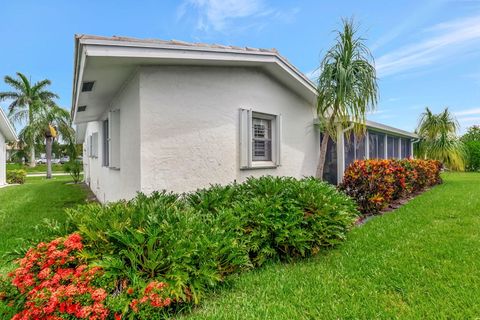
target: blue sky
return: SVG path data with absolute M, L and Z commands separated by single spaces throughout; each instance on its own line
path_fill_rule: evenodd
M 308 1 L 276 0 L 207 0 L 159 1 L 86 0 L 82 1 L 54 0 L 10 1 L 0 0 L 0 76 L 13 75 L 17 70 L 31 76 L 31 80 L 52 79 L 52 89 L 60 95 L 60 105 L 70 109 L 73 62 L 73 35 L 82 33 L 108 36 L 117 35 L 145 38 L 174 39 L 189 41 L 278 49 L 280 53 L 307 75 L 312 76 L 324 52 L 332 45 L 334 38 L 333 30 L 341 27 L 341 17 L 354 17 L 360 24 L 360 30 L 375 57 L 380 87 L 380 101 L 377 112 L 370 115 L 369 119 L 413 131 L 424 106 L 429 106 L 436 112 L 447 106 L 456 113 L 463 130 L 472 124 L 480 124 L 480 0 L 400 0 L 396 1 L 368 0 L 314 0 Z M 0 90 L 7 90 L 5 84 L 1 80 Z M 0 102 L 5 109 L 7 102 Z

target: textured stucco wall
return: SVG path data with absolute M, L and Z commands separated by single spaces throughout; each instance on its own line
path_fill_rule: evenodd
M 98 158 L 87 157 L 86 142 L 84 144 L 84 164 L 85 180 L 100 201 L 105 202 L 132 198 L 140 189 L 140 148 L 139 135 L 140 127 L 139 118 L 140 114 L 139 109 L 139 78 L 136 74 L 123 88 L 109 104 L 104 114 L 99 121 L 93 121 L 88 123 L 86 133 L 85 141 L 88 141 L 88 137 L 94 132 L 98 132 Z M 108 111 L 120 109 L 120 170 L 102 167 L 103 151 L 103 140 L 102 123 L 108 116 Z
M 140 69 L 141 175 L 142 191 L 148 193 L 155 190 L 165 189 L 179 192 L 188 191 L 215 183 L 226 184 L 235 180 L 242 181 L 248 176 L 277 175 L 298 177 L 314 175 L 318 157 L 318 134 L 313 126 L 314 111 L 313 104 L 306 101 L 259 69 L 247 68 L 165 66 L 161 67 L 144 67 Z M 273 169 L 239 170 L 239 108 L 251 108 L 255 111 L 282 115 L 281 166 Z
M 6 182 L 6 147 L 5 140 L 1 132 L 0 133 L 0 185 L 4 185 Z

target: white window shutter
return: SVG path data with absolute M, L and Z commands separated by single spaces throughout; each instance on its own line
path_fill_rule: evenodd
M 240 151 L 240 168 L 247 168 L 251 166 L 251 132 L 252 118 L 252 114 L 251 110 L 245 109 L 240 109 L 240 130 L 239 134 L 240 146 L 239 145 Z
M 92 137 L 91 145 L 92 147 L 91 156 L 95 158 L 98 158 L 98 132 L 94 132 L 96 133 L 93 133 L 91 137 Z
M 86 141 L 86 147 L 87 153 L 87 157 L 91 157 L 92 156 L 91 147 L 92 136 L 90 135 L 89 135 L 87 140 Z
M 281 164 L 281 154 L 282 134 L 282 115 L 278 114 L 276 118 L 276 134 L 274 144 L 275 142 L 275 154 L 276 152 L 275 159 L 275 164 L 278 166 L 282 165 Z
M 120 167 L 120 110 L 109 111 L 109 140 L 110 138 L 109 145 L 109 167 L 117 169 L 121 168 Z

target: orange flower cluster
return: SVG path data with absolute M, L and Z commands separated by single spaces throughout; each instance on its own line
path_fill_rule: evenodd
M 133 299 L 130 305 L 131 309 L 136 313 L 141 309 L 150 308 L 148 307 L 158 308 L 162 308 L 167 307 L 171 305 L 172 301 L 165 289 L 169 286 L 163 282 L 153 281 L 148 284 L 143 293 L 143 296 L 139 299 Z
M 340 188 L 357 201 L 360 211 L 365 214 L 376 214 L 389 205 L 393 201 L 420 191 L 426 187 L 432 186 L 441 182 L 440 174 L 442 167 L 440 162 L 432 160 L 407 159 L 401 160 L 389 159 L 391 160 L 360 160 L 356 161 L 349 166 L 346 171 Z
M 32 248 L 26 253 L 25 257 L 19 260 L 20 267 L 9 275 L 12 279 L 12 283 L 25 298 L 23 310 L 11 319 L 16 320 L 43 319 L 63 319 L 67 316 L 83 319 L 106 319 L 109 313 L 104 304 L 107 294 L 104 289 L 93 287 L 90 282 L 102 271 L 98 268 L 89 268 L 85 265 L 81 265 L 74 254 L 83 249 L 81 235 L 73 234 L 65 238 L 59 238 L 47 243 L 39 243 L 36 248 Z

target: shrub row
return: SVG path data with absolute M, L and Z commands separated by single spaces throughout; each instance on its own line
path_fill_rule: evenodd
M 7 173 L 6 180 L 8 184 L 24 184 L 25 182 L 26 176 L 27 174 L 25 170 L 20 169 L 18 170 L 8 170 Z
M 287 261 L 291 259 L 313 255 L 323 249 L 334 246 L 342 241 L 358 216 L 354 201 L 332 186 L 312 178 L 298 180 L 291 178 L 271 177 L 249 178 L 245 183 L 222 186 L 217 185 L 192 193 L 180 195 L 166 192 L 158 192 L 148 196 L 141 194 L 131 201 L 113 203 L 106 206 L 91 204 L 69 211 L 69 217 L 66 224 L 51 229 L 60 235 L 75 234 L 82 238 L 82 248 L 69 263 L 69 269 L 85 264 L 90 268 L 100 268 L 95 286 L 101 283 L 107 295 L 101 302 L 109 310 L 108 317 L 118 319 L 148 319 L 165 317 L 193 303 L 198 303 L 205 291 L 222 283 L 226 276 L 273 261 Z M 29 291 L 19 291 L 19 286 L 7 290 L 6 300 L 19 301 L 17 312 L 23 312 L 31 298 Z M 81 310 L 93 301 L 89 295 L 78 300 L 73 296 L 67 300 Z M 32 279 L 37 279 L 40 274 L 52 274 L 37 266 Z M 37 300 L 39 309 L 49 300 Z M 55 308 L 55 316 L 63 311 Z
M 440 173 L 442 166 L 439 161 L 431 160 L 407 159 L 399 160 L 392 159 L 388 160 L 358 160 L 351 164 L 346 170 L 340 189 L 353 198 L 358 204 L 359 210 L 364 214 L 374 214 L 378 213 L 394 201 L 399 199 L 416 193 L 428 187 L 441 183 Z

